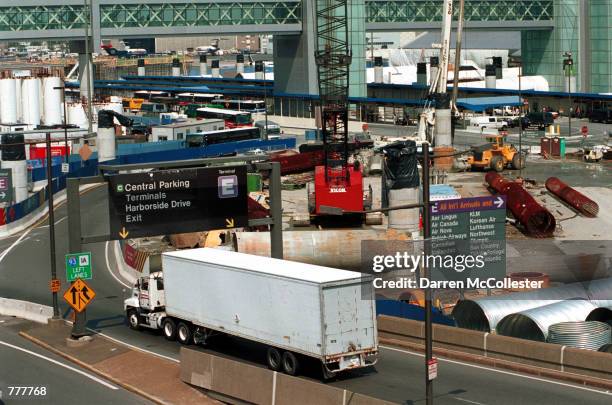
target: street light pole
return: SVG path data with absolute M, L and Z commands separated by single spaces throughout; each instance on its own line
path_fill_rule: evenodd
M 54 207 L 52 173 L 51 139 L 51 135 L 48 131 L 46 134 L 46 142 L 47 184 L 48 209 L 49 213 L 48 217 L 49 225 L 50 252 L 51 274 L 51 279 L 53 280 L 57 279 L 56 258 L 55 233 Z M 60 319 L 58 301 L 58 295 L 56 291 L 52 291 L 53 313 L 53 319 Z
M 572 97 L 571 81 L 573 70 L 573 63 L 572 52 L 566 51 L 563 56 L 566 58 L 563 61 L 563 66 L 564 72 L 567 77 L 567 85 L 569 105 L 568 112 L 568 137 L 572 135 L 572 110 L 573 110 L 572 106 L 573 102 Z
M 433 405 L 433 380 L 429 378 L 429 368 L 430 364 L 433 359 L 432 336 L 432 293 L 431 288 L 425 288 L 425 363 L 426 405 Z M 430 187 L 429 183 L 430 179 L 429 170 L 430 159 L 429 150 L 429 143 L 422 143 L 423 157 L 423 216 L 424 254 L 426 258 L 430 253 L 431 234 L 430 191 Z M 431 276 L 425 260 L 423 267 L 423 271 L 420 277 L 428 278 Z
M 264 109 L 265 119 L 265 131 L 264 140 L 268 140 L 268 114 L 267 93 L 266 72 L 266 70 L 265 61 L 262 61 L 263 69 L 263 74 L 264 84 L 263 82 L 264 90 L 264 103 L 265 111 Z
M 91 0 L 84 0 L 84 10 L 87 10 L 85 29 L 85 48 L 87 63 L 86 72 L 87 88 L 88 126 L 88 131 L 91 135 L 93 131 L 93 122 L 92 95 L 93 87 L 92 89 L 93 73 L 93 60 L 90 45 L 90 27 L 92 26 L 91 21 L 93 10 L 93 5 Z M 91 40 L 93 42 L 93 34 Z M 81 94 L 81 102 L 83 98 Z
M 55 90 L 62 90 L 63 108 L 63 122 L 64 136 L 65 158 L 65 163 L 69 163 L 69 150 L 68 145 L 67 122 L 67 112 L 66 103 L 65 90 L 65 86 L 61 86 L 59 87 L 54 87 Z

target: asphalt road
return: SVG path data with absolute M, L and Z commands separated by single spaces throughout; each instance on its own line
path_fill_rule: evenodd
M 612 399 L 611 394 L 576 386 L 465 364 L 441 360 L 439 375 L 435 385 L 436 403 L 509 404 L 567 404 L 571 403 L 590 404 L 609 404 Z M 92 251 L 93 279 L 90 283 L 97 295 L 87 311 L 88 327 L 115 339 L 173 359 L 178 359 L 179 343 L 167 341 L 155 331 L 132 331 L 125 325 L 122 310 L 122 300 L 128 293 L 128 286 L 110 272 L 116 267 L 112 259 L 107 261 L 107 246 L 104 242 L 85 246 L 83 250 Z M 0 291 L 0 296 L 27 300 L 49 305 L 51 301 L 48 285 L 50 271 L 48 248 L 48 229 L 44 223 L 18 237 L 0 241 Z M 420 355 L 391 348 L 381 348 L 381 359 L 374 369 L 345 376 L 331 384 L 369 395 L 406 404 L 422 403 L 424 394 L 423 373 L 423 359 Z M 104 188 L 99 188 L 85 194 L 82 199 L 84 234 L 99 234 L 108 231 L 107 204 Z M 200 350 L 207 350 L 244 361 L 263 365 L 265 350 L 260 346 L 237 339 L 227 339 Z M 56 210 L 57 231 L 58 273 L 65 289 L 64 257 L 67 250 L 67 230 L 65 205 Z M 305 378 L 319 378 L 319 368 L 314 364 L 307 364 L 304 371 Z M 68 317 L 68 306 L 61 299 L 61 314 Z
M 581 135 L 581 130 L 582 126 L 588 126 L 590 137 L 586 139 L 585 145 L 605 144 L 609 138 L 609 134 L 612 134 L 612 124 L 589 123 L 587 119 L 572 119 L 572 127 L 571 132 L 572 136 L 577 137 Z M 383 124 L 371 123 L 370 130 L 374 135 L 395 137 L 402 136 L 410 136 L 416 133 L 417 127 L 411 126 L 397 126 L 389 124 Z M 470 146 L 485 143 L 484 137 L 480 132 L 471 130 L 470 131 L 456 130 L 454 144 L 459 147 Z M 567 117 L 559 117 L 554 123 L 560 126 L 561 137 L 569 135 L 569 123 Z M 521 141 L 525 145 L 539 145 L 539 136 L 534 136 L 524 135 Z M 519 128 L 510 128 L 509 131 L 508 141 L 518 145 Z M 576 147 L 580 147 L 581 142 L 579 141 L 567 144 L 569 146 Z
M 29 322 L 13 318 L 0 316 L 0 395 L 0 404 L 29 403 L 64 404 L 68 405 L 97 404 L 112 404 L 123 405 L 150 404 L 150 402 L 71 363 L 57 356 L 18 336 L 19 330 Z M 30 390 L 20 389 L 16 387 L 34 387 Z

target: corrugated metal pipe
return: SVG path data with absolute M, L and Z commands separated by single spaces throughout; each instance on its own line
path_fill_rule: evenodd
M 410 236 L 406 233 L 394 230 L 352 229 L 345 229 L 341 230 L 291 231 L 283 231 L 283 245 L 284 259 L 305 263 L 351 270 L 360 271 L 362 263 L 361 249 L 363 240 L 409 240 Z M 235 232 L 233 242 L 235 250 L 239 252 L 264 256 L 270 256 L 270 235 L 266 232 Z
M 604 323 L 595 321 L 583 322 L 562 322 L 550 326 L 548 334 L 548 342 L 550 343 L 591 350 L 598 350 L 605 345 L 611 343 L 612 339 L 612 334 L 610 326 Z
M 501 296 L 493 296 L 472 300 L 463 300 L 458 302 L 451 314 L 459 327 L 464 328 L 489 332 L 495 331 L 500 321 L 506 316 L 568 300 L 582 299 L 590 302 L 596 307 L 612 307 L 612 278 L 607 278 L 592 281 L 575 283 L 553 288 L 542 289 L 526 292 L 514 293 Z
M 612 327 L 612 307 L 598 307 L 589 314 L 585 320 L 588 321 L 598 321 L 602 322 L 607 323 Z
M 599 211 L 599 207 L 597 203 L 571 187 L 556 177 L 549 177 L 546 182 L 545 185 L 548 191 L 549 191 L 558 197 L 563 201 L 587 217 L 596 217 Z
M 488 172 L 485 177 L 486 182 L 495 190 L 499 193 L 507 197 L 507 204 L 513 215 L 525 229 L 528 235 L 540 238 L 551 237 L 556 227 L 556 222 L 554 216 L 545 208 L 540 205 L 522 186 L 515 182 L 505 178 L 497 173 L 493 172 Z
M 550 326 L 561 322 L 574 321 L 585 321 L 591 312 L 597 308 L 594 304 L 586 300 L 580 299 L 578 300 L 570 300 L 558 302 L 527 310 L 505 316 L 497 325 L 496 330 L 499 335 L 515 337 L 519 338 L 545 342 L 548 335 L 548 330 Z

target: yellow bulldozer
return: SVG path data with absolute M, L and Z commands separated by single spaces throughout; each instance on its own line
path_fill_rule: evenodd
M 513 145 L 504 143 L 505 135 L 495 135 L 487 137 L 487 144 L 472 147 L 471 154 L 468 158 L 467 162 L 471 168 L 490 169 L 500 172 L 507 168 L 522 169 L 525 164 L 525 156 L 517 151 Z

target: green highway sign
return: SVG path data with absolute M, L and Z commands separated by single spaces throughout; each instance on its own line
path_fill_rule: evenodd
M 71 282 L 77 279 L 91 279 L 92 275 L 91 252 L 85 252 L 81 253 L 67 254 L 66 257 L 66 277 L 67 281 Z

